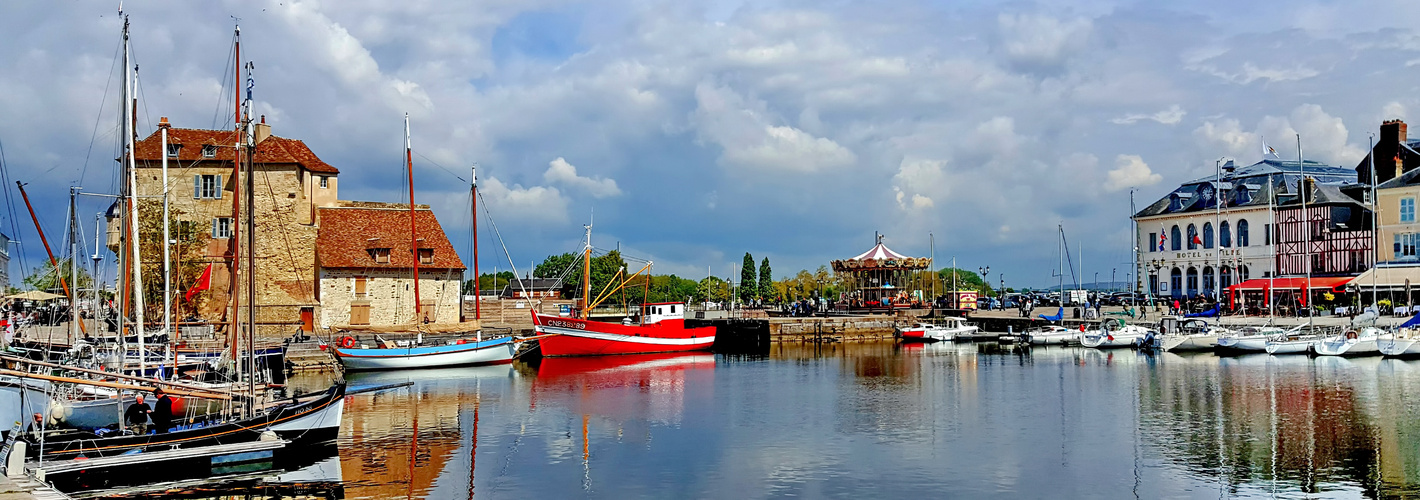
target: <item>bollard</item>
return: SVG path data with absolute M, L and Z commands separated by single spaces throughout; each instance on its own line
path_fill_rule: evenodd
M 13 445 L 10 454 L 7 458 L 6 467 L 6 476 L 10 478 L 21 478 L 25 476 L 24 463 L 27 443 L 23 441 L 16 441 Z

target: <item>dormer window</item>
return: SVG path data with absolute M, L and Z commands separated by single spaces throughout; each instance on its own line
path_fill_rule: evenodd
M 171 143 L 167 145 L 167 157 L 174 158 L 178 157 L 182 144 L 171 144 Z
M 390 262 L 390 248 L 375 248 L 371 250 L 372 256 L 376 263 L 386 264 Z
M 202 149 L 202 156 L 205 158 L 214 158 L 216 154 L 217 150 L 217 145 L 204 145 Z
M 430 248 L 420 248 L 419 251 L 419 260 L 420 264 L 424 265 L 428 265 L 433 264 L 433 260 L 434 250 Z

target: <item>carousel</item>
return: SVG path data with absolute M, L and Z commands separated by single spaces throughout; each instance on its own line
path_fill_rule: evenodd
M 844 285 L 844 291 L 840 298 L 840 307 L 845 306 L 852 309 L 930 307 L 931 298 L 923 296 L 921 284 L 926 282 L 923 272 L 931 267 L 932 259 L 905 256 L 886 247 L 882 242 L 883 235 L 878 235 L 875 246 L 868 251 L 849 259 L 831 261 L 832 267 Z

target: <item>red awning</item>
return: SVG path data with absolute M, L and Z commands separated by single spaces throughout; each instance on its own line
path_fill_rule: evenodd
M 1325 289 L 1338 292 L 1344 291 L 1344 286 L 1355 278 L 1353 277 L 1315 277 L 1311 278 L 1301 277 L 1287 277 L 1289 278 L 1261 279 L 1252 279 L 1226 288 L 1231 291 L 1247 290 L 1288 289 L 1302 290 L 1310 279 L 1310 289 Z

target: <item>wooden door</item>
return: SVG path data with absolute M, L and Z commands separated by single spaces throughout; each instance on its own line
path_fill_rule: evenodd
M 352 304 L 350 310 L 350 325 L 369 325 L 369 304 Z
M 302 326 L 301 328 L 303 332 L 309 333 L 313 331 L 313 308 L 309 307 L 303 307 L 300 311 L 301 322 Z

